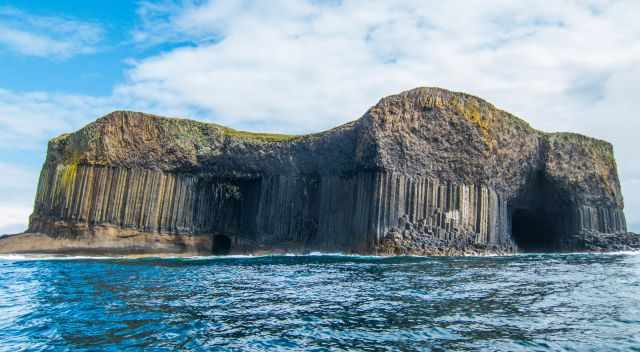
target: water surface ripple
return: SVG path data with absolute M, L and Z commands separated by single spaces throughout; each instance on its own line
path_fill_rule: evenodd
M 155 259 L 50 259 L 26 260 L 14 257 L 0 258 L 0 351 L 77 350 L 225 351 L 306 350 L 317 351 L 378 350 L 486 350 L 490 351 L 545 350 L 593 351 L 612 350 L 640 350 L 640 256 L 632 253 L 612 254 L 571 254 L 436 258 L 418 257 L 284 256 L 243 258 Z

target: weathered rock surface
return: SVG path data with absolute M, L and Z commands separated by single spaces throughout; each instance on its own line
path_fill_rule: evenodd
M 216 125 L 125 111 L 115 111 L 74 133 L 52 139 L 41 175 L 28 233 L 0 239 L 0 252 L 176 252 L 187 253 L 285 251 L 334 251 L 387 254 L 457 254 L 510 253 L 520 250 L 595 250 L 637 247 L 637 237 L 626 232 L 623 203 L 612 146 L 606 142 L 570 133 L 542 133 L 523 121 L 476 97 L 436 88 L 419 88 L 383 99 L 358 120 L 322 133 L 302 136 L 288 136 L 240 132 Z

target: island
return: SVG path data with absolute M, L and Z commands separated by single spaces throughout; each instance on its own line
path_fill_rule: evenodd
M 437 88 L 418 88 L 383 98 L 359 119 L 321 133 L 296 136 L 239 131 L 215 124 L 128 111 L 115 111 L 73 133 L 51 139 L 39 181 L 34 207 L 27 232 L 0 237 L 0 253 L 60 253 L 205 255 L 327 252 L 385 255 L 466 255 L 507 254 L 525 251 L 595 251 L 639 248 L 638 235 L 627 232 L 623 200 L 611 143 L 571 133 L 544 133 L 533 128 L 524 121 L 475 96 Z

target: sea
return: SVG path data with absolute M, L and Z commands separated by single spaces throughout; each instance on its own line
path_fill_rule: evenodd
M 142 258 L 46 257 L 0 256 L 0 351 L 409 351 L 640 351 L 640 253 L 600 254 L 535 254 L 487 257 L 379 257 L 326 254 L 244 257 Z

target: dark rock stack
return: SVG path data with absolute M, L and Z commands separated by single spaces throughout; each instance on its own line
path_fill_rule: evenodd
M 41 174 L 35 206 L 28 233 L 0 240 L 0 252 L 118 252 L 129 253 L 170 252 L 193 253 L 307 251 L 337 251 L 353 253 L 453 255 L 461 254 L 510 253 L 520 250 L 592 250 L 629 248 L 637 245 L 637 238 L 626 233 L 622 198 L 611 144 L 575 134 L 548 134 L 532 129 L 528 124 L 476 97 L 435 88 L 419 88 L 383 99 L 359 120 L 322 133 L 302 136 L 291 136 L 243 132 L 216 125 L 123 111 L 114 112 L 74 133 L 61 136 L 50 142 L 47 158 Z
M 501 243 L 490 243 L 478 240 L 474 232 L 462 233 L 458 231 L 453 231 L 431 224 L 424 219 L 413 224 L 407 216 L 403 216 L 399 222 L 399 226 L 389 230 L 378 246 L 378 254 L 391 255 L 474 255 L 499 254 L 508 254 L 517 251 L 515 244 L 507 242 Z

